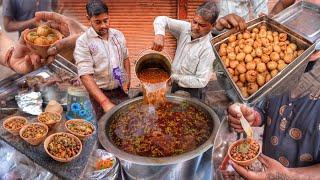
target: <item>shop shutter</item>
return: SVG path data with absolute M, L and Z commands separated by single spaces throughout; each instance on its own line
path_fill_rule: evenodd
M 173 18 L 177 17 L 177 0 L 109 0 L 104 2 L 106 2 L 109 8 L 111 26 L 123 32 L 125 36 L 127 41 L 127 45 L 129 49 L 129 54 L 131 63 L 132 81 L 132 87 L 135 87 L 139 84 L 135 76 L 133 66 L 140 52 L 145 49 L 151 47 L 153 40 L 154 36 L 153 25 L 153 21 L 156 16 L 165 15 Z M 86 5 L 87 0 L 61 0 L 61 4 L 63 5 L 63 14 L 75 18 L 84 24 L 89 25 L 86 16 L 85 3 Z M 176 46 L 176 40 L 171 36 L 167 35 L 165 42 L 165 50 L 173 59 L 174 55 Z
M 188 7 L 187 14 L 187 18 L 190 22 L 192 20 L 195 14 L 195 12 L 199 5 L 200 5 L 205 1 L 203 0 L 192 0 L 188 1 L 188 3 L 187 7 Z

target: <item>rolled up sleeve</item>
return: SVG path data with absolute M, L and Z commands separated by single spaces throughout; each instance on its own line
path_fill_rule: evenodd
M 189 28 L 191 26 L 189 22 L 173 19 L 166 16 L 159 16 L 155 18 L 153 25 L 154 27 L 154 31 L 155 35 L 165 35 L 166 30 L 170 30 L 169 31 L 174 37 L 178 39 L 181 33 L 182 32 Z
M 78 71 L 78 75 L 81 76 L 85 75 L 94 74 L 94 62 L 91 55 L 87 42 L 83 41 L 82 36 L 77 40 L 74 52 L 74 57 Z

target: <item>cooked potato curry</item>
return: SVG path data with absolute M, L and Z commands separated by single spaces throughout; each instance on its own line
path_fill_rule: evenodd
M 47 131 L 45 127 L 41 125 L 37 124 L 33 124 L 29 126 L 22 132 L 22 136 L 25 138 L 39 138 L 43 136 Z
M 136 155 L 151 157 L 166 157 L 181 154 L 193 150 L 205 142 L 210 136 L 213 127 L 212 123 L 206 114 L 201 111 L 196 107 L 185 102 L 178 104 L 170 102 L 166 102 L 153 109 L 151 109 L 141 103 L 133 104 L 121 114 L 116 114 L 110 125 L 109 134 L 115 145 L 127 152 Z
M 164 82 L 170 78 L 169 74 L 163 70 L 158 68 L 148 68 L 150 69 L 145 69 L 141 71 L 138 75 L 138 77 L 142 82 L 151 83 L 157 83 Z
M 58 134 L 60 135 L 55 135 L 52 140 L 48 145 L 48 152 L 52 155 L 59 158 L 67 159 L 77 155 L 80 150 L 80 143 L 73 138 L 65 134 Z
M 165 95 L 167 91 L 167 82 L 166 82 L 170 77 L 168 73 L 161 69 L 157 68 L 149 68 L 141 71 L 138 75 L 139 80 L 142 82 L 142 86 L 144 97 L 144 102 L 147 104 L 154 104 L 152 105 L 160 104 L 166 102 L 166 97 Z
M 252 140 L 247 140 L 237 145 L 232 148 L 230 153 L 232 157 L 233 158 L 238 161 L 244 161 L 252 159 L 258 154 L 259 150 L 259 144 Z
M 4 126 L 5 128 L 13 130 L 19 129 L 21 128 L 27 123 L 25 119 L 21 118 L 15 118 L 13 119 L 12 119 L 5 123 Z
M 51 123 L 59 121 L 60 119 L 59 115 L 58 115 L 54 113 L 48 112 L 44 112 L 40 114 L 39 117 L 39 121 L 43 123 Z
M 81 135 L 88 135 L 93 133 L 94 129 L 91 124 L 90 124 L 86 122 L 79 122 L 75 121 L 71 123 L 69 123 L 67 124 L 67 128 L 71 131 L 77 133 Z

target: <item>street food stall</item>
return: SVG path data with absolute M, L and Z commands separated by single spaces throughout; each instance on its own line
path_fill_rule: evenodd
M 2 125 L 0 129 L 0 139 L 20 152 L 41 167 L 39 171 L 47 170 L 57 177 L 64 179 L 99 179 L 107 177 L 111 179 L 187 179 L 192 176 L 201 179 L 222 178 L 218 169 L 221 165 L 227 153 L 233 156 L 233 160 L 250 166 L 262 150 L 259 144 L 255 142 L 244 144 L 233 144 L 231 150 L 229 147 L 233 142 L 239 139 L 240 135 L 230 132 L 224 116 L 221 121 L 212 108 L 196 99 L 171 95 L 165 96 L 162 90 L 148 95 L 155 99 L 166 97 L 168 102 L 156 108 L 145 105 L 154 101 L 146 101 L 141 97 L 134 98 L 121 103 L 112 109 L 99 120 L 95 119 L 88 95 L 77 87 L 77 72 L 76 67 L 61 56 L 57 56 L 56 60 L 51 64 L 24 76 L 14 75 L 0 82 L 0 121 Z M 233 102 L 239 102 L 251 105 L 268 96 L 278 94 L 296 85 L 304 70 L 320 36 L 320 7 L 306 2 L 300 2 L 282 12 L 273 19 L 263 16 L 248 22 L 248 32 L 228 31 L 212 39 L 211 43 L 217 58 L 216 63 L 216 72 L 218 80 Z M 258 54 L 251 54 L 256 44 L 268 44 L 268 42 L 257 42 L 249 37 L 258 35 L 267 37 L 283 42 L 284 47 L 261 49 L 261 53 L 268 55 L 255 62 L 254 58 Z M 159 77 L 163 72 L 158 72 L 144 78 L 154 78 L 148 82 L 143 82 L 153 87 L 149 83 L 153 84 L 167 82 L 170 72 L 164 77 Z M 228 47 L 236 48 L 233 41 L 243 39 L 243 49 L 249 57 L 240 52 L 229 53 Z M 245 159 L 238 158 L 235 148 L 239 146 L 243 147 L 253 153 Z M 258 65 L 264 71 L 268 69 L 267 74 L 258 78 L 257 72 L 253 71 L 244 77 L 240 77 L 241 72 L 248 72 Z M 154 64 L 168 66 L 161 60 L 154 61 L 154 56 L 150 56 L 155 63 L 148 64 L 147 68 L 154 68 Z M 43 179 L 56 178 L 46 174 L 31 176 Z M 288 46 L 294 56 L 285 57 L 284 52 Z M 230 64 L 230 60 L 244 61 L 242 65 Z M 309 19 L 313 22 L 306 25 L 304 19 Z M 64 147 L 67 151 L 61 151 L 58 147 Z M 269 63 L 270 59 L 279 63 Z M 55 112 L 47 111 L 51 107 Z M 15 175 L 10 173 L 7 177 Z M 27 168 L 21 171 L 31 170 Z M 164 70 L 170 69 L 165 66 Z M 253 136 L 256 140 L 260 138 Z

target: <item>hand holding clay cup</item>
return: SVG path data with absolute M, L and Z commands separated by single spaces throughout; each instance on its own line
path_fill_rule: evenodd
M 28 48 L 33 52 L 37 54 L 43 58 L 45 58 L 48 56 L 47 51 L 49 48 L 63 38 L 63 35 L 57 30 L 53 29 L 46 25 L 40 25 L 39 27 L 29 30 L 27 31 L 29 32 L 24 33 L 24 39 Z

